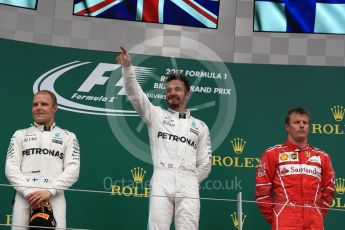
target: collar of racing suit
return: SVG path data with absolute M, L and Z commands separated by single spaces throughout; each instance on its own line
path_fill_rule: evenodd
M 43 131 L 50 131 L 56 127 L 55 121 L 54 124 L 51 126 L 40 125 L 35 122 L 34 121 L 34 125 L 38 130 Z
M 289 148 L 294 149 L 295 152 L 304 151 L 312 147 L 310 145 L 308 142 L 305 146 L 302 146 L 304 147 L 298 146 L 292 143 L 288 140 L 286 140 L 285 145 L 287 145 Z
M 168 110 L 172 115 L 173 116 L 177 118 L 180 118 L 185 119 L 190 117 L 190 110 L 187 109 L 184 113 L 181 113 L 170 108 Z

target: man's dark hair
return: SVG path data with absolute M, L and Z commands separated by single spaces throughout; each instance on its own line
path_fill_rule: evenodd
M 47 94 L 51 96 L 49 97 L 51 97 L 53 101 L 53 105 L 57 105 L 57 99 L 55 94 L 48 90 L 42 90 L 38 92 L 34 95 L 41 94 Z
M 190 84 L 186 77 L 186 76 L 183 75 L 178 72 L 178 70 L 176 70 L 176 72 L 171 73 L 166 76 L 166 83 L 167 83 L 173 80 L 179 80 L 183 82 L 188 93 L 189 91 L 190 93 Z
M 289 124 L 290 120 L 290 117 L 292 113 L 296 113 L 302 115 L 307 115 L 308 117 L 309 118 L 310 118 L 310 114 L 308 110 L 301 107 L 295 107 L 297 108 L 293 108 L 288 111 L 287 116 L 286 114 L 285 124 Z

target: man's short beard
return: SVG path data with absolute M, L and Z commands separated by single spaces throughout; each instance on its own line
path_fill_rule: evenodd
M 167 101 L 166 99 L 169 108 L 173 109 L 177 109 L 180 105 L 180 103 L 173 104 L 169 103 L 169 99 L 167 97 Z M 177 98 L 173 98 L 171 99 L 176 99 L 180 102 L 181 101 Z
M 169 108 L 173 109 L 177 109 L 179 106 L 179 104 L 170 104 L 168 103 Z

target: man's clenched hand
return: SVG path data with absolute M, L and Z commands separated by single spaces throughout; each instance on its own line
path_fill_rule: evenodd
M 36 191 L 29 194 L 26 198 L 30 205 L 33 210 L 38 209 L 36 208 L 41 208 L 45 203 L 45 202 L 49 201 L 52 196 L 51 192 L 47 190 L 39 190 L 41 191 Z

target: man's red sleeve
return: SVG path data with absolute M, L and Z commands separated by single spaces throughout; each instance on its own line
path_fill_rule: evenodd
M 266 150 L 263 154 L 260 159 L 259 165 L 256 172 L 256 181 L 255 196 L 257 204 L 260 210 L 264 216 L 267 221 L 271 224 L 273 220 L 273 193 L 272 195 L 273 187 L 273 183 L 275 167 L 274 155 L 274 151 Z

